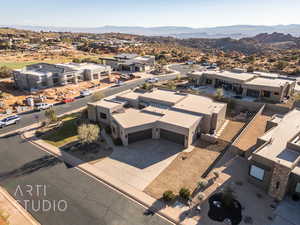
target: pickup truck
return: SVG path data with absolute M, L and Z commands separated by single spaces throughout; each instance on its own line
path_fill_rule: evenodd
M 2 128 L 9 125 L 16 124 L 17 124 L 20 119 L 20 117 L 16 115 L 12 116 L 10 116 L 5 118 L 1 120 L 0 121 L 0 128 Z
M 36 103 L 35 105 L 35 109 L 39 111 L 44 110 L 45 110 L 52 107 L 53 105 L 54 104 L 42 103 Z

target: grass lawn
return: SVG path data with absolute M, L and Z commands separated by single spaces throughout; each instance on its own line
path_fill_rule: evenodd
M 42 136 L 42 139 L 51 144 L 57 147 L 61 147 L 67 144 L 72 142 L 77 141 L 77 126 L 76 121 L 79 115 L 80 114 L 76 113 L 74 114 L 68 115 L 62 118 L 63 122 L 61 126 L 57 129 L 53 130 L 49 130 L 46 134 Z

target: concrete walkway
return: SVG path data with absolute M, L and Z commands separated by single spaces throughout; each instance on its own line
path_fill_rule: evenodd
M 11 196 L 10 195 L 7 191 L 0 187 L 0 210 L 2 211 L 9 216 L 8 219 L 9 225 L 40 225 L 21 205 Z
M 132 186 L 125 183 L 113 177 L 98 169 L 94 166 L 79 159 L 67 153 L 62 151 L 58 148 L 49 144 L 42 140 L 35 137 L 35 129 L 29 129 L 29 131 L 23 133 L 22 137 L 33 144 L 37 146 L 43 150 L 55 156 L 69 164 L 78 168 L 84 172 L 90 175 L 114 189 L 124 194 L 133 200 L 139 203 L 145 207 L 150 209 L 175 224 L 192 225 L 197 224 L 196 220 L 190 218 L 186 218 L 186 208 L 175 208 L 167 206 L 162 202 L 153 198 L 150 196 Z

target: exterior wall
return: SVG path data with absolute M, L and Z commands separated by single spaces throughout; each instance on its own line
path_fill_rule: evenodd
M 296 194 L 300 195 L 300 193 L 296 193 L 295 191 L 297 183 L 300 183 L 300 176 L 299 176 L 295 174 L 291 174 L 290 177 L 288 191 L 289 194 L 294 195 L 292 194 Z
M 269 195 L 279 200 L 282 200 L 284 197 L 287 191 L 288 185 L 289 177 L 291 170 L 291 169 L 280 164 L 278 164 L 276 163 L 274 167 L 272 176 L 268 192 Z
M 264 159 L 260 157 L 254 157 L 250 160 L 249 165 L 248 178 L 248 182 L 262 189 L 267 192 L 269 189 L 270 183 L 272 178 L 273 170 L 273 162 L 270 161 L 266 159 Z M 251 176 L 250 175 L 250 171 L 251 165 L 254 165 L 260 168 L 264 169 L 264 176 L 262 181 Z
M 227 105 L 223 105 L 225 106 L 217 113 L 213 113 L 212 118 L 211 124 L 211 129 L 213 129 L 217 131 L 223 124 L 224 123 L 226 119 L 226 115 Z

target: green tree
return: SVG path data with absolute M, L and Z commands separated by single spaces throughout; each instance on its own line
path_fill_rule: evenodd
M 56 113 L 53 108 L 48 108 L 45 112 L 45 116 L 51 125 L 51 123 L 54 123 L 58 121 L 58 119 Z
M 216 100 L 217 99 L 221 99 L 224 95 L 223 89 L 222 88 L 218 88 L 215 93 Z
M 12 76 L 12 69 L 10 69 L 10 68 L 6 66 L 2 66 L 1 68 L 0 66 L 0 78 L 8 78 Z
M 234 191 L 230 186 L 226 186 L 222 192 L 222 199 L 225 206 L 230 207 L 232 203 L 235 198 Z
M 82 62 L 81 59 L 77 58 L 75 58 L 71 61 L 74 63 L 81 63 Z
M 99 139 L 100 129 L 98 125 L 92 124 L 83 124 L 78 127 L 78 138 L 81 144 L 87 144 L 92 143 L 98 140 Z

